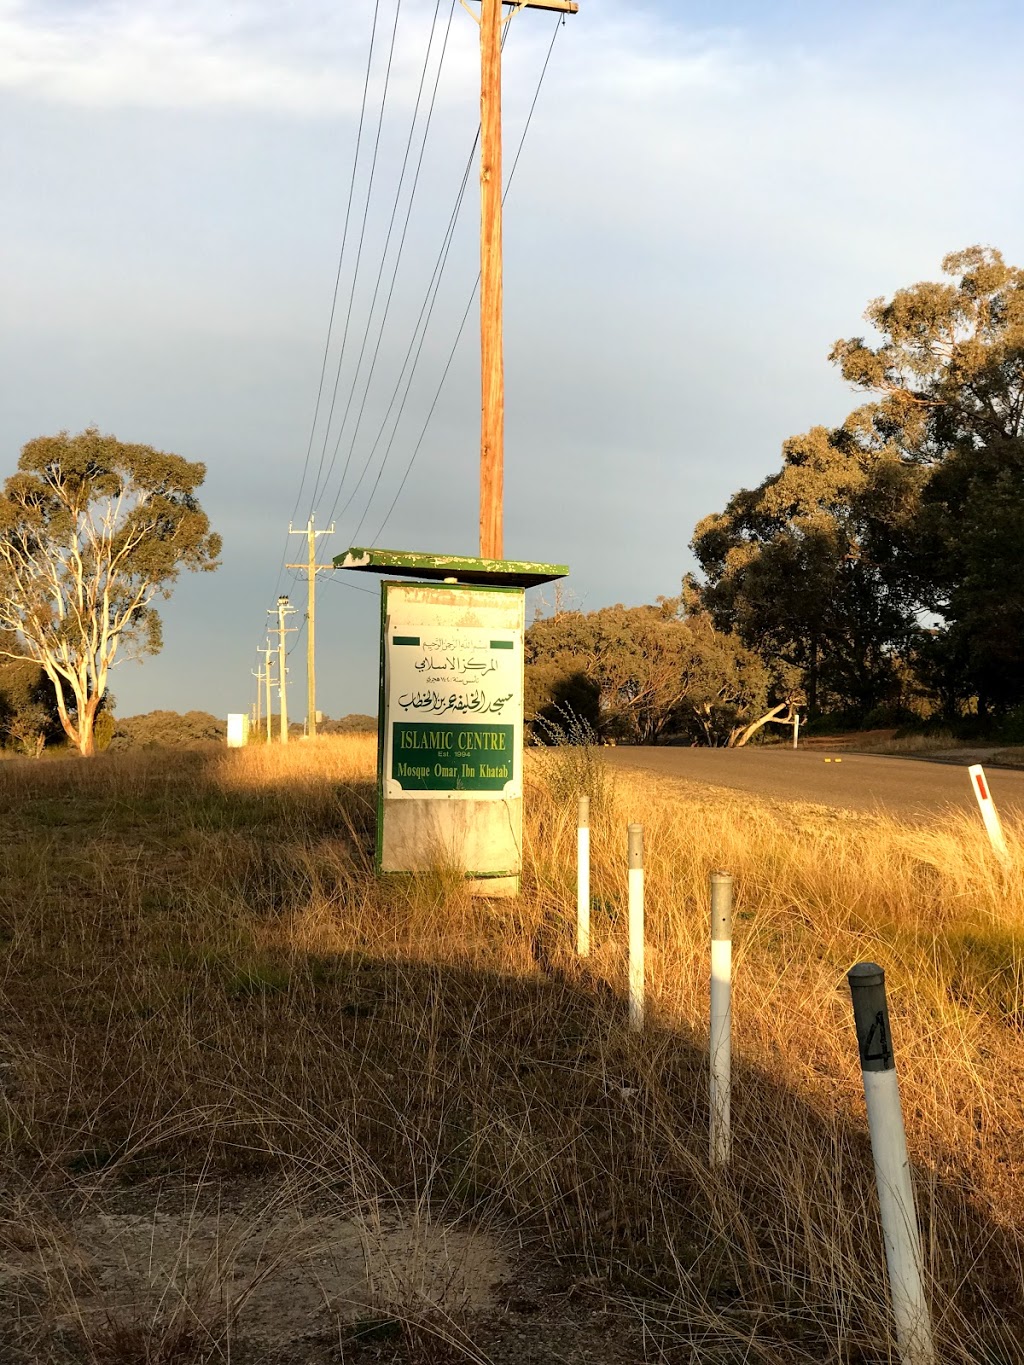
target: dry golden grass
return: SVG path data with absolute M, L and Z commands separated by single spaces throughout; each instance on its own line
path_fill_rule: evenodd
M 587 749 L 529 754 L 524 894 L 510 903 L 473 900 L 450 868 L 417 878 L 373 877 L 374 741 L 356 736 L 279 748 L 108 756 L 90 763 L 6 763 L 0 770 L 0 970 L 4 1099 L 0 1154 L 11 1214 L 2 1235 L 15 1250 L 76 1207 L 185 1183 L 208 1192 L 256 1180 L 289 1188 L 294 1201 L 364 1213 L 376 1201 L 513 1232 L 539 1265 L 568 1264 L 576 1287 L 642 1319 L 652 1358 L 684 1362 L 886 1362 L 892 1352 L 846 969 L 868 958 L 887 967 L 896 1048 L 943 1361 L 1024 1363 L 1024 932 L 1024 888 L 994 860 L 981 831 L 967 819 L 927 828 L 609 774 Z M 707 880 L 717 866 L 734 872 L 737 888 L 733 1169 L 722 1179 L 707 1171 Z M 650 1025 L 639 1039 L 625 1028 L 625 824 L 645 824 Z M 593 953 L 582 967 L 573 952 L 576 797 L 592 795 Z M 452 1349 L 471 1354 L 467 1329 L 449 1324 Z M 228 1355 L 208 1331 L 201 1350 Z M 91 1337 L 91 1359 L 115 1358 Z
M 867 735 L 860 741 L 853 735 L 852 746 L 863 751 L 908 756 L 926 755 L 931 753 L 965 749 L 971 747 L 966 741 L 957 740 L 950 730 L 940 730 L 927 733 L 912 734 L 896 737 L 891 730 L 878 738 Z

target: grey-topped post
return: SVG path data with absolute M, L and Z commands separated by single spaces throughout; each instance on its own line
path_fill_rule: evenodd
M 629 824 L 628 829 L 628 932 L 629 936 L 628 973 L 629 1023 L 633 1030 L 643 1029 L 645 1006 L 644 934 L 644 882 L 643 829 L 640 824 Z
M 580 957 L 587 957 L 590 952 L 590 844 L 589 811 L 590 800 L 588 796 L 579 796 L 577 860 L 577 950 Z
M 731 1148 L 731 996 L 733 877 L 728 872 L 719 871 L 711 873 L 711 971 L 710 994 L 710 1159 L 712 1167 L 728 1165 Z
M 902 1365 L 934 1365 L 935 1356 L 929 1311 L 923 1285 L 921 1245 L 890 1028 L 883 968 L 871 962 L 856 964 L 848 974 L 862 1072 L 897 1344 Z

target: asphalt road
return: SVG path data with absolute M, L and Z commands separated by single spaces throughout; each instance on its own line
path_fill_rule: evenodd
M 965 766 L 886 756 L 844 753 L 824 754 L 819 748 L 800 751 L 779 747 L 745 749 L 639 748 L 620 746 L 603 750 L 603 755 L 613 767 L 645 769 L 663 776 L 756 794 L 773 799 L 801 801 L 863 811 L 883 811 L 908 819 L 927 818 L 950 808 L 978 810 Z M 993 798 L 1001 813 L 1024 815 L 1024 770 L 986 769 Z

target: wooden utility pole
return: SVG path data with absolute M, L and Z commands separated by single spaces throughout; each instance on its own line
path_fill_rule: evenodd
M 309 738 L 316 737 L 315 635 L 315 584 L 317 571 L 333 571 L 334 565 L 316 565 L 316 537 L 334 534 L 334 523 L 329 528 L 318 531 L 314 530 L 314 517 L 310 515 L 306 528 L 296 530 L 289 526 L 289 535 L 306 535 L 308 543 L 308 556 L 306 564 L 289 564 L 285 566 L 291 569 L 305 569 L 308 576 L 307 641 L 307 720 L 306 733 Z
M 257 689 L 256 700 L 253 712 L 252 723 L 254 730 L 258 730 L 262 722 L 262 705 L 263 679 L 264 669 L 260 667 L 255 670 L 251 670 L 252 675 L 257 678 Z
M 268 614 L 278 616 L 278 627 L 271 629 L 271 634 L 278 633 L 278 643 L 276 649 L 278 656 L 278 687 L 280 718 L 280 743 L 288 744 L 287 686 L 286 635 L 294 632 L 295 628 L 286 627 L 285 622 L 287 616 L 296 610 L 290 606 L 288 596 L 278 596 L 277 609 L 268 609 Z
M 270 687 L 272 687 L 272 666 L 274 650 L 268 639 L 265 650 L 258 650 L 259 654 L 266 654 L 266 666 L 264 670 L 264 684 L 266 688 L 266 743 L 270 743 L 273 737 L 273 705 L 270 701 Z
M 504 393 L 502 227 L 501 30 L 501 0 L 481 0 L 481 283 L 480 288 L 481 332 L 480 556 L 493 559 L 503 559 Z
M 480 555 L 485 558 L 503 559 L 504 412 L 503 301 L 501 67 L 501 29 L 512 15 L 502 18 L 502 5 L 510 5 L 514 14 L 524 7 L 571 14 L 578 11 L 576 0 L 481 0 L 480 16 L 481 72 L 481 168 L 481 281 L 480 285 L 481 339 Z

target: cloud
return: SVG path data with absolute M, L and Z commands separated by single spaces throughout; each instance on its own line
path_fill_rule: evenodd
M 267 0 L 250 0 L 230 6 L 191 0 L 0 0 L 0 88 L 55 102 L 87 107 L 120 107 L 265 110 L 301 116 L 343 115 L 359 108 L 374 7 L 370 0 L 301 0 L 285 5 Z M 651 98 L 687 90 L 740 89 L 749 65 L 728 35 L 688 38 L 673 26 L 671 47 L 664 42 L 670 27 L 649 14 L 641 19 L 619 0 L 588 0 L 588 10 L 572 21 L 589 27 L 589 45 L 621 54 L 615 65 L 599 67 L 601 85 L 610 100 L 641 88 Z M 412 101 L 419 81 L 426 41 L 435 10 L 428 0 L 408 0 L 401 6 L 391 79 L 398 99 Z M 460 100 L 477 85 L 476 27 L 456 3 L 440 100 Z M 533 13 L 512 19 L 516 54 L 548 46 L 551 17 Z M 382 78 L 395 8 L 382 4 L 375 56 L 375 78 Z M 450 0 L 439 0 L 439 27 L 447 24 Z M 441 50 L 438 32 L 433 56 Z
M 89 107 L 233 108 L 310 115 L 345 113 L 359 106 L 373 8 L 362 2 L 331 6 L 318 0 L 284 6 L 261 0 L 231 6 L 167 0 L 105 0 L 67 5 L 28 0 L 7 0 L 0 4 L 0 87 L 53 101 Z M 399 25 L 393 73 L 396 87 L 415 91 L 431 9 L 407 5 L 405 23 Z M 394 10 L 383 16 L 376 53 L 383 68 Z

